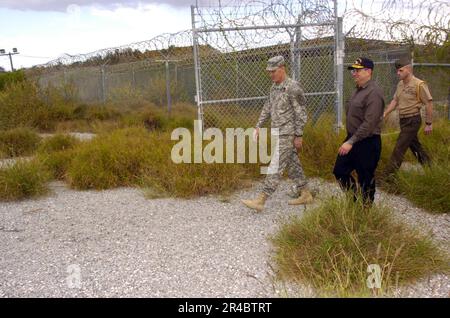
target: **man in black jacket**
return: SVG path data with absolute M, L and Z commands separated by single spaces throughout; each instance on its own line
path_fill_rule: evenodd
M 374 175 L 381 153 L 381 126 L 385 104 L 382 90 L 372 79 L 372 75 L 374 67 L 373 61 L 367 58 L 360 57 L 348 68 L 351 72 L 356 85 L 356 90 L 348 102 L 346 110 L 346 124 L 347 136 L 343 144 L 340 146 L 333 172 L 341 187 L 345 190 L 352 190 L 355 195 L 360 191 L 363 197 L 364 202 L 370 204 L 374 202 L 375 188 L 375 180 Z M 358 176 L 358 182 L 357 184 L 351 174 L 354 169 Z

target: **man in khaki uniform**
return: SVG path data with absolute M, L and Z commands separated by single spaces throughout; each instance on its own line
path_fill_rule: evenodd
M 424 131 L 426 135 L 432 133 L 432 97 L 426 83 L 413 75 L 413 71 L 411 63 L 408 59 L 401 59 L 395 63 L 397 74 L 400 80 L 393 99 L 385 111 L 383 117 L 386 118 L 394 109 L 398 107 L 400 122 L 400 133 L 386 170 L 387 175 L 394 173 L 401 165 L 405 153 L 409 147 L 421 165 L 430 164 L 430 158 L 419 141 L 417 134 L 420 128 L 422 119 L 420 111 L 423 105 L 425 105 L 426 114 L 425 127 Z

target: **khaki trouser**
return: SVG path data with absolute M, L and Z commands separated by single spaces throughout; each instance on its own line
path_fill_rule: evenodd
M 421 124 L 421 118 L 420 114 L 418 115 L 406 118 L 400 118 L 400 128 L 401 130 L 394 149 L 387 167 L 386 173 L 389 174 L 394 172 L 400 167 L 407 149 L 410 148 L 412 152 L 419 162 L 422 165 L 430 163 L 430 159 L 423 147 L 419 141 L 417 134 L 420 128 Z

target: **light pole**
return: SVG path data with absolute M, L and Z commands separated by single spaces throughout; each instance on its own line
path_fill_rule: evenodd
M 5 51 L 4 49 L 0 49 L 0 56 L 4 56 L 8 55 L 10 60 L 11 70 L 11 71 L 15 71 L 14 70 L 12 59 L 12 55 L 19 54 L 18 50 L 16 49 L 18 48 L 14 48 L 13 47 L 12 52 L 5 53 Z

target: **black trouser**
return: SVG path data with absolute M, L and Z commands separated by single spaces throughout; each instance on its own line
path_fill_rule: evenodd
M 394 149 L 392 154 L 388 165 L 386 169 L 386 175 L 395 172 L 401 165 L 405 154 L 408 148 L 410 148 L 412 152 L 419 162 L 422 165 L 430 163 L 430 159 L 419 141 L 417 134 L 420 128 L 421 124 L 421 115 L 420 115 L 400 119 L 400 128 L 401 130 Z
M 334 168 L 333 173 L 341 186 L 344 190 L 352 190 L 356 196 L 358 191 L 358 187 L 354 179 L 351 175 L 352 171 L 355 170 L 358 176 L 358 184 L 364 200 L 364 202 L 373 202 L 375 194 L 375 180 L 374 175 L 381 153 L 381 139 L 380 135 L 373 135 L 354 144 L 350 152 L 345 156 L 338 155 L 336 161 Z M 347 140 L 352 136 L 350 135 L 345 139 Z

